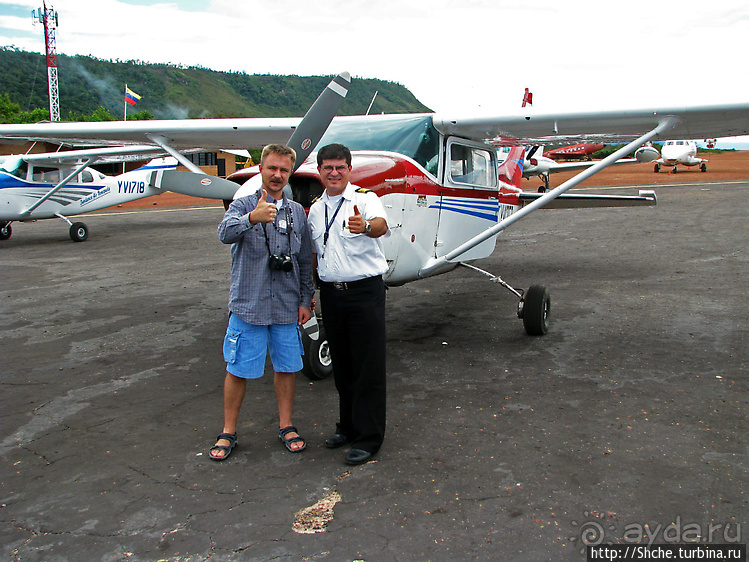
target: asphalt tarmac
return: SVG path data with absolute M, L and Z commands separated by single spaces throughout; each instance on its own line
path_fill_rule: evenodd
M 475 263 L 519 287 L 545 283 L 552 297 L 550 332 L 542 337 L 525 336 L 511 293 L 467 268 L 388 291 L 389 425 L 385 444 L 373 462 L 354 468 L 344 464 L 345 450 L 327 450 L 322 443 L 336 423 L 336 396 L 332 379 L 314 382 L 299 376 L 294 421 L 309 444 L 303 454 L 288 454 L 278 439 L 276 404 L 270 375 L 250 383 L 240 421 L 238 447 L 226 462 L 212 462 L 206 454 L 221 429 L 224 365 L 221 353 L 228 292 L 229 250 L 215 238 L 221 208 L 135 211 L 86 217 L 90 240 L 73 244 L 62 221 L 14 224 L 13 238 L 0 244 L 0 389 L 0 557 L 4 560 L 43 561 L 196 560 L 400 560 L 584 560 L 584 544 L 675 542 L 747 543 L 749 472 L 749 336 L 749 182 L 658 186 L 659 204 L 653 208 L 536 211 L 501 235 L 492 257 Z

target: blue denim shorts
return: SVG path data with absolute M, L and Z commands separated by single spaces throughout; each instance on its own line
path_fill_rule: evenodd
M 229 323 L 223 345 L 224 358 L 227 364 L 227 371 L 237 377 L 250 379 L 261 377 L 264 373 L 266 358 L 266 349 L 270 352 L 271 361 L 275 372 L 284 373 L 294 373 L 302 370 L 302 361 L 303 349 L 300 330 L 297 324 L 268 325 L 270 326 L 248 324 L 233 313 L 229 319 Z

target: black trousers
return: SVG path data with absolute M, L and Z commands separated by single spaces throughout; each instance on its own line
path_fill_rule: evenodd
M 348 436 L 352 443 L 352 447 L 375 453 L 379 450 L 384 438 L 386 419 L 386 374 L 385 287 L 381 275 L 346 284 L 345 288 L 335 288 L 335 284 L 322 282 L 320 288 L 320 295 L 324 327 L 330 348 L 335 383 L 339 396 L 339 413 L 338 432 Z

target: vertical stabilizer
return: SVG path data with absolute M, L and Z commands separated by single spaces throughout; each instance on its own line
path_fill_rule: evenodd
M 506 159 L 498 167 L 499 179 L 516 187 L 521 188 L 521 181 L 523 177 L 523 168 L 525 148 L 521 146 L 512 147 Z

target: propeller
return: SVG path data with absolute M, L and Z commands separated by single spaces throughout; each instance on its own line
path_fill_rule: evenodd
M 289 139 L 287 145 L 296 151 L 296 159 L 292 174 L 301 165 L 314 150 L 329 126 L 346 96 L 350 85 L 350 73 L 342 72 L 331 81 L 312 105 Z M 262 177 L 258 173 L 243 184 L 230 199 L 236 199 L 254 193 L 259 190 L 262 184 Z
M 286 145 L 295 150 L 297 157 L 292 173 L 302 164 L 315 148 L 331 123 L 347 94 L 350 83 L 350 73 L 342 72 L 330 82 L 312 105 L 295 129 Z M 156 187 L 188 195 L 220 199 L 227 201 L 255 192 L 261 187 L 261 179 L 259 173 L 239 188 L 235 182 L 203 174 L 173 170 L 153 172 L 150 184 Z
M 329 126 L 346 96 L 350 85 L 350 73 L 342 72 L 330 82 L 310 108 L 292 134 L 287 143 L 288 146 L 295 150 L 297 156 L 293 172 L 299 167 L 314 150 Z

